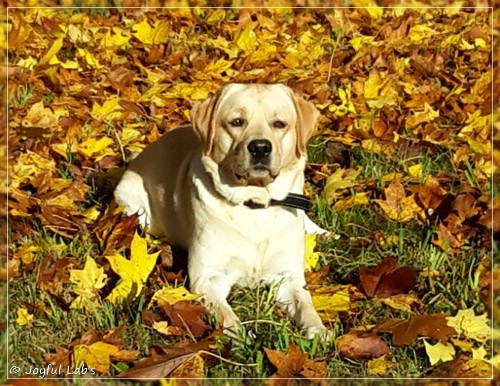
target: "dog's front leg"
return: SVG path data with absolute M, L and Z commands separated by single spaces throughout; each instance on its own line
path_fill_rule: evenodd
M 203 295 L 203 301 L 205 306 L 210 313 L 222 317 L 223 323 L 224 333 L 231 336 L 236 336 L 236 331 L 239 326 L 239 319 L 234 312 L 228 303 L 227 298 L 234 283 L 229 283 L 226 277 L 219 274 L 212 275 L 210 272 L 204 272 L 202 276 L 190 276 L 191 285 L 190 286 L 191 292 Z
M 276 296 L 276 300 L 284 306 L 292 320 L 305 334 L 308 339 L 312 339 L 314 336 L 319 335 L 321 339 L 330 339 L 330 333 L 323 324 L 318 314 L 313 305 L 310 293 L 304 288 L 306 283 L 304 277 L 297 274 L 291 273 L 283 275 Z

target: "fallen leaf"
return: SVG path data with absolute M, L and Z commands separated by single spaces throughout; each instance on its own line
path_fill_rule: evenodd
M 409 313 L 413 312 L 412 307 L 417 306 L 419 307 L 423 305 L 422 301 L 414 294 L 402 294 L 379 299 L 380 302 L 396 310 L 404 311 Z
M 203 359 L 197 352 L 177 367 L 170 375 L 171 379 L 180 378 L 204 378 L 204 369 L 205 365 Z
M 457 334 L 454 328 L 450 327 L 446 322 L 447 314 L 426 314 L 424 315 L 411 315 L 408 320 L 395 319 L 391 319 L 382 323 L 375 327 L 374 332 L 387 332 L 392 333 L 393 337 L 392 341 L 395 346 L 404 346 L 409 345 L 414 342 L 417 338 L 419 336 L 438 339 L 442 342 L 447 342 L 449 337 Z
M 183 301 L 179 301 L 172 305 L 168 304 L 161 307 L 164 312 L 170 321 L 171 326 L 186 329 L 195 337 L 201 337 L 208 330 L 208 326 L 202 318 L 205 314 L 205 308 L 199 304 L 195 304 Z
M 145 283 L 156 263 L 159 252 L 148 255 L 147 248 L 147 244 L 146 239 L 139 236 L 136 231 L 132 240 L 131 247 L 131 256 L 130 260 L 119 254 L 110 255 L 105 257 L 110 263 L 112 269 L 121 277 L 121 281 L 112 291 L 107 298 L 113 303 L 121 303 L 130 296 L 136 297 L 140 294 Z M 135 289 L 134 293 L 130 292 Z
M 446 319 L 447 321 L 447 325 L 456 330 L 457 334 L 476 341 L 482 343 L 491 338 L 492 334 L 491 328 L 488 324 L 487 313 L 476 316 L 472 307 L 471 309 L 459 310 L 456 315 L 452 317 L 448 316 Z
M 17 317 L 16 321 L 19 326 L 23 326 L 31 323 L 34 317 L 32 314 L 30 314 L 26 308 L 19 308 L 17 311 Z
M 369 376 L 385 376 L 390 368 L 397 366 L 395 363 L 387 361 L 386 354 L 375 359 L 372 359 L 367 362 L 367 372 Z
M 306 354 L 301 351 L 299 347 L 292 343 L 290 343 L 287 354 L 264 347 L 264 350 L 269 360 L 278 369 L 270 378 L 289 378 L 299 376 L 307 378 L 322 378 L 326 376 L 326 363 L 321 361 L 319 362 L 315 362 L 308 358 Z
M 117 346 L 100 341 L 87 345 L 76 345 L 73 350 L 74 354 L 73 362 L 75 367 L 84 362 L 89 369 L 93 369 L 100 373 L 107 373 L 111 364 L 112 358 L 117 361 L 131 362 L 139 355 L 139 351 L 133 350 L 120 350 Z
M 404 188 L 400 181 L 395 178 L 388 187 L 384 189 L 385 196 L 385 200 L 377 199 L 379 200 L 374 200 L 382 209 L 389 219 L 399 222 L 407 222 L 422 215 L 422 210 L 415 201 L 415 195 L 406 196 Z
M 202 295 L 190 293 L 184 286 L 180 286 L 176 287 L 166 286 L 155 292 L 153 296 L 151 301 L 156 303 L 161 306 L 168 305 L 172 305 L 180 301 L 189 301 L 199 299 Z
M 369 299 L 375 296 L 381 297 L 385 297 L 404 293 L 409 291 L 415 285 L 418 274 L 418 272 L 412 268 L 407 266 L 398 267 L 397 262 L 397 258 L 393 256 L 389 256 L 373 270 L 363 267 L 360 269 L 359 278 L 360 276 L 361 287 Z
M 376 358 L 389 354 L 389 347 L 378 335 L 371 333 L 364 333 L 356 331 L 352 331 L 338 338 L 336 342 L 336 346 L 340 355 L 352 359 L 362 359 Z
M 320 252 L 315 252 L 316 244 L 316 234 L 306 234 L 305 239 L 305 272 L 313 271 L 318 263 Z
M 98 293 L 99 289 L 103 288 L 107 281 L 107 277 L 102 267 L 98 267 L 94 259 L 90 256 L 88 256 L 83 270 L 70 269 L 70 283 L 76 284 L 73 290 L 78 296 L 73 301 L 70 308 L 81 308 L 92 309 L 93 306 L 97 306 L 99 297 Z
M 323 321 L 335 321 L 339 318 L 337 315 L 339 311 L 347 311 L 351 308 L 350 297 L 349 292 L 340 290 L 332 294 L 326 294 L 324 295 L 312 293 L 312 300 L 314 307 L 320 316 Z
M 473 359 L 466 355 L 461 355 L 453 361 L 451 370 L 449 373 L 449 377 L 456 378 L 486 378 L 491 379 L 492 373 L 492 366 L 490 362 L 485 360 L 479 359 Z
M 429 344 L 425 339 L 424 341 L 424 345 L 431 365 L 433 366 L 439 362 L 445 362 L 450 361 L 454 359 L 456 353 L 453 345 L 449 344 L 443 344 L 442 342 L 438 342 L 434 345 Z
M 153 322 L 152 326 L 153 328 L 154 329 L 162 334 L 167 335 L 181 336 L 185 334 L 184 333 L 182 329 L 178 327 L 172 326 L 171 327 L 167 321 L 159 321 L 157 322 Z

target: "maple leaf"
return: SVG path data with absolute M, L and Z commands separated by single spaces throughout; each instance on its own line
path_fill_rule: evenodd
M 340 355 L 353 359 L 372 358 L 376 358 L 385 355 L 389 353 L 389 348 L 385 342 L 377 335 L 372 333 L 365 333 L 356 331 L 352 331 L 347 334 L 342 336 L 337 339 L 336 346 L 339 351 Z
M 380 206 L 389 219 L 399 222 L 407 222 L 413 219 L 419 214 L 421 217 L 422 211 L 415 200 L 415 195 L 406 196 L 404 188 L 399 180 L 394 179 L 391 183 L 384 191 L 386 199 L 384 200 L 379 199 L 374 201 Z
M 16 321 L 19 326 L 23 326 L 31 323 L 34 317 L 32 314 L 30 314 L 26 308 L 19 308 L 17 311 L 17 317 Z
M 305 272 L 312 271 L 316 266 L 319 260 L 320 253 L 314 251 L 316 247 L 316 235 L 312 234 L 307 234 L 305 237 Z
M 201 337 L 208 330 L 208 326 L 202 317 L 205 315 L 205 308 L 199 304 L 194 304 L 189 302 L 181 301 L 172 305 L 168 304 L 161 307 L 162 310 L 170 321 L 171 326 L 186 329 L 195 337 Z
M 425 349 L 430 361 L 430 364 L 433 365 L 441 361 L 443 362 L 450 361 L 454 359 L 456 353 L 453 345 L 449 344 L 443 344 L 442 342 L 438 342 L 434 345 L 429 344 L 425 339 L 424 341 Z
M 109 262 L 113 271 L 117 273 L 121 278 L 120 282 L 106 298 L 113 303 L 122 303 L 130 295 L 136 297 L 141 293 L 143 286 L 156 263 L 159 252 L 148 254 L 147 249 L 147 241 L 136 232 L 132 240 L 131 245 L 130 260 L 118 254 L 105 257 Z M 132 288 L 135 288 L 135 293 L 131 294 Z
M 419 336 L 438 339 L 442 342 L 447 342 L 448 338 L 457 334 L 456 330 L 448 325 L 446 322 L 447 314 L 427 314 L 425 315 L 411 315 L 408 320 L 395 319 L 391 319 L 382 323 L 375 327 L 374 332 L 388 332 L 392 333 L 393 337 L 392 341 L 395 346 L 404 346 L 413 343 L 417 338 Z
M 264 348 L 265 353 L 270 361 L 277 369 L 276 373 L 271 376 L 271 378 L 290 378 L 300 376 L 307 378 L 322 378 L 326 376 L 326 362 L 315 362 L 308 358 L 306 354 L 302 352 L 298 346 L 293 343 L 291 343 L 286 354 L 268 348 Z
M 373 376 L 382 376 L 386 375 L 389 369 L 390 368 L 396 366 L 396 364 L 392 362 L 387 361 L 386 355 L 384 355 L 377 358 L 368 361 L 367 364 L 367 371 L 368 375 Z
M 82 308 L 91 309 L 89 301 L 93 303 L 94 306 L 98 304 L 98 290 L 104 287 L 107 281 L 107 277 L 102 267 L 98 267 L 94 259 L 90 256 L 88 256 L 83 270 L 70 269 L 70 282 L 74 283 L 76 287 L 72 290 L 78 295 L 73 301 L 70 308 Z
M 322 291 L 312 292 L 312 300 L 314 307 L 320 316 L 323 321 L 334 321 L 338 319 L 337 314 L 340 311 L 348 311 L 351 307 L 350 297 L 348 292 L 345 290 L 338 290 L 332 293 L 326 293 L 322 294 L 321 292 L 326 292 L 327 288 L 321 288 Z
M 407 266 L 397 267 L 397 258 L 393 256 L 389 256 L 373 270 L 363 267 L 360 270 L 359 275 L 362 289 L 369 298 L 376 296 L 383 297 L 404 293 L 410 290 L 415 285 L 418 274 L 417 271 L 410 267 Z
M 111 362 L 111 358 L 118 361 L 127 362 L 132 362 L 140 352 L 136 350 L 122 350 L 116 346 L 102 341 L 98 341 L 89 345 L 81 344 L 83 345 L 76 345 L 73 349 L 74 354 L 73 365 L 76 367 L 83 362 L 86 364 L 89 369 L 93 369 L 100 373 L 104 373 L 108 372 Z
M 152 298 L 151 302 L 155 301 L 159 306 L 168 305 L 172 305 L 180 301 L 186 301 L 195 300 L 201 297 L 202 295 L 190 293 L 184 286 L 173 287 L 167 286 L 155 292 Z
M 446 318 L 447 322 L 447 325 L 455 329 L 458 335 L 461 335 L 467 338 L 475 340 L 482 343 L 491 338 L 492 332 L 487 320 L 487 313 L 476 316 L 474 311 L 471 307 L 470 309 L 460 310 L 457 313 L 454 317 L 450 316 Z

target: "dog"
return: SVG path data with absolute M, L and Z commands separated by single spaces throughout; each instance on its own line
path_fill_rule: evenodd
M 188 274 L 191 292 L 202 294 L 206 308 L 222 317 L 224 332 L 234 334 L 239 325 L 238 318 L 228 303 L 227 298 L 233 285 L 252 287 L 260 283 L 279 283 L 275 298 L 309 339 L 317 335 L 325 337 L 328 333 L 313 305 L 310 293 L 304 288 L 306 284 L 304 274 L 305 225 L 310 233 L 321 233 L 325 232 L 310 220 L 302 210 L 280 206 L 270 206 L 271 200 L 284 200 L 290 193 L 303 194 L 307 143 L 315 128 L 319 113 L 313 104 L 295 95 L 290 88 L 279 84 L 228 84 L 205 101 L 195 103 L 191 111 L 191 125 L 170 131 L 149 146 L 131 162 L 115 190 L 115 200 L 125 208 L 125 214 L 138 213 L 141 225 L 146 226 L 151 234 L 164 237 L 174 244 L 188 250 Z

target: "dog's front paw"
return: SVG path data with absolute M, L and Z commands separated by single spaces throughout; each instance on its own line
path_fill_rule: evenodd
M 305 336 L 309 339 L 314 339 L 315 336 L 318 336 L 321 341 L 326 342 L 333 341 L 334 337 L 333 331 L 328 330 L 325 326 L 321 325 L 317 326 L 311 326 L 306 328 L 304 332 L 305 332 Z

